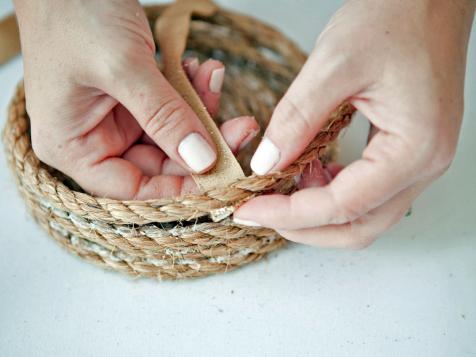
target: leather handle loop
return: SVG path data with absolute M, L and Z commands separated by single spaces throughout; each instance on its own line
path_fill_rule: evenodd
M 218 157 L 215 167 L 205 174 L 193 175 L 194 180 L 201 189 L 207 191 L 219 187 L 224 187 L 239 179 L 244 177 L 243 170 L 223 138 L 218 128 L 194 89 L 182 67 L 182 55 L 185 49 L 192 14 L 197 14 L 201 16 L 212 16 L 218 8 L 213 2 L 206 0 L 178 0 L 164 11 L 155 24 L 155 35 L 160 47 L 164 66 L 163 73 L 170 83 L 192 108 L 206 128 L 216 145 Z

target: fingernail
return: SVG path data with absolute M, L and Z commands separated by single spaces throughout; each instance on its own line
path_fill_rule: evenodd
M 252 131 L 244 138 L 239 146 L 238 151 L 242 150 L 245 146 L 249 144 L 256 136 L 259 132 L 259 130 L 254 130 L 256 131 Z
M 258 175 L 264 175 L 268 173 L 278 162 L 280 158 L 280 151 L 272 141 L 268 138 L 264 137 L 255 153 L 252 158 L 250 165 L 252 170 Z
M 240 225 L 255 227 L 261 227 L 261 225 L 253 221 L 240 219 L 235 217 L 233 217 L 233 222 Z
M 199 63 L 198 59 L 194 57 L 195 58 L 192 58 L 188 61 L 187 62 L 185 66 L 187 70 L 189 76 L 193 78 L 196 74 L 199 68 Z
M 201 172 L 206 169 L 210 167 L 216 160 L 216 154 L 212 148 L 204 138 L 200 134 L 196 133 L 191 133 L 183 139 L 180 143 L 178 147 L 178 151 L 180 156 L 191 169 L 195 172 Z
M 219 68 L 214 70 L 213 70 L 211 74 L 209 84 L 209 88 L 212 93 L 219 94 L 223 85 L 225 68 Z

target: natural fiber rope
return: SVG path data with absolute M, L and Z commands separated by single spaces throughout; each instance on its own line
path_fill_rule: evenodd
M 29 131 L 29 119 L 26 112 L 23 86 L 19 85 L 11 103 L 4 133 L 6 156 L 17 180 L 18 186 L 34 216 L 56 241 L 77 255 L 103 266 L 133 275 L 169 279 L 194 277 L 231 270 L 239 266 L 258 259 L 283 245 L 284 241 L 276 232 L 263 228 L 238 226 L 228 218 L 237 206 L 256 195 L 272 191 L 287 193 L 294 191 L 294 177 L 318 156 L 325 161 L 329 159 L 329 146 L 349 122 L 354 109 L 350 104 L 343 104 L 331 115 L 328 126 L 322 130 L 300 158 L 282 173 L 260 177 L 249 176 L 234 183 L 229 187 L 211 190 L 202 194 L 147 201 L 121 201 L 91 196 L 81 191 L 70 179 L 39 161 L 32 150 Z M 305 56 L 295 45 L 274 29 L 252 18 L 220 9 L 213 17 L 193 20 L 188 41 L 188 52 L 200 58 L 214 57 L 223 61 L 227 69 L 219 121 L 243 114 L 254 114 L 264 129 L 278 100 L 282 96 L 304 62 Z M 251 155 L 259 142 L 258 137 L 238 158 L 246 172 Z M 146 7 L 146 12 L 152 25 L 163 10 L 162 6 Z

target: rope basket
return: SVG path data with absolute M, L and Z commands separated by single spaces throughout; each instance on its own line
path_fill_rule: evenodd
M 24 90 L 21 83 L 11 102 L 3 138 L 8 162 L 14 174 L 20 191 L 37 222 L 61 245 L 71 252 L 98 265 L 135 276 L 169 279 L 197 277 L 219 272 L 225 272 L 259 259 L 284 245 L 286 241 L 273 230 L 257 227 L 246 227 L 234 223 L 229 217 L 239 205 L 253 197 L 270 192 L 291 193 L 295 188 L 295 176 L 300 175 L 306 166 L 318 157 L 325 163 L 332 158 L 332 144 L 341 129 L 349 124 L 354 108 L 349 104 L 342 104 L 330 117 L 327 126 L 320 132 L 298 160 L 283 172 L 259 177 L 249 174 L 249 161 L 259 142 L 259 137 L 238 155 L 238 160 L 248 176 L 225 187 L 218 187 L 200 194 L 145 201 L 122 201 L 92 196 L 84 192 L 69 178 L 38 160 L 31 147 L 28 115 L 26 111 Z M 204 60 L 210 57 L 221 60 L 225 65 L 227 73 L 224 84 L 218 123 L 230 118 L 246 114 L 253 114 L 260 124 L 262 135 L 273 109 L 288 87 L 307 58 L 293 43 L 276 30 L 253 18 L 218 8 L 212 16 L 192 18 L 186 53 Z M 153 6 L 144 8 L 152 26 L 166 7 Z

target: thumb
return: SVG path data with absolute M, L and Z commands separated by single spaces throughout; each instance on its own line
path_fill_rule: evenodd
M 127 70 L 120 80 L 116 80 L 109 93 L 128 109 L 151 139 L 173 160 L 179 163 L 185 168 L 197 173 L 205 172 L 212 167 L 217 158 L 215 145 L 199 119 L 190 107 L 168 82 L 156 66 L 154 61 L 152 65 Z
M 356 92 L 357 88 L 348 75 L 349 69 L 345 64 L 337 58 L 332 58 L 316 48 L 311 55 L 293 83 L 276 107 L 262 141 L 254 155 L 251 162 L 251 168 L 257 175 L 264 175 L 272 171 L 279 171 L 285 168 L 296 159 L 302 153 L 318 132 L 325 124 L 329 115 L 339 104 Z

